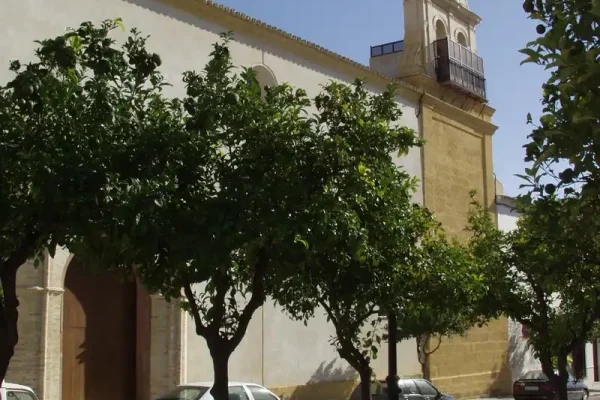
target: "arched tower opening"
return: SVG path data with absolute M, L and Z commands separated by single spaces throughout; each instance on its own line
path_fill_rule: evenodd
M 446 27 L 442 20 L 438 19 L 435 24 L 436 34 L 436 38 L 434 39 L 438 40 L 443 39 L 447 37 L 447 32 Z

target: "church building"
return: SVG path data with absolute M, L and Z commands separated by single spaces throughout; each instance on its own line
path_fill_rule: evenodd
M 477 52 L 475 30 L 481 19 L 468 8 L 467 0 L 404 0 L 404 37 L 390 38 L 389 44 L 374 44 L 370 49 L 370 66 L 366 66 L 209 0 L 3 0 L 0 15 L 0 83 L 10 79 L 9 60 L 31 61 L 36 40 L 57 36 L 67 27 L 121 17 L 127 29 L 135 27 L 149 35 L 148 48 L 162 56 L 164 78 L 175 85 L 169 93 L 180 96 L 184 93 L 181 75 L 186 70 L 202 70 L 221 32 L 233 31 L 236 39 L 230 46 L 234 64 L 256 68 L 261 85 L 287 82 L 314 97 L 329 80 L 349 83 L 361 76 L 371 92 L 382 92 L 390 82 L 398 83 L 396 100 L 403 110 L 402 124 L 414 129 L 427 142 L 423 149 L 415 149 L 397 162 L 422 182 L 414 200 L 432 209 L 450 233 L 464 238 L 470 190 L 476 189 L 480 201 L 493 211 L 495 194 L 492 160 L 492 136 L 497 128 L 491 121 L 495 110 L 487 104 L 483 61 Z M 18 278 L 20 340 L 6 380 L 32 386 L 43 400 L 150 400 L 180 383 L 212 380 L 212 364 L 204 339 L 196 335 L 190 316 L 159 296 L 150 296 L 134 283 L 123 283 L 110 276 L 89 278 L 76 255 L 60 250 L 36 269 L 32 263 L 21 267 Z M 356 386 L 357 374 L 339 357 L 329 342 L 334 330 L 321 313 L 306 325 L 292 321 L 270 302 L 256 312 L 244 340 L 231 357 L 229 379 L 259 383 L 287 399 L 310 400 L 347 400 Z M 428 363 L 428 376 L 439 388 L 460 398 L 510 393 L 511 385 L 507 356 L 508 336 L 507 320 L 499 319 L 482 328 L 473 328 L 466 336 L 445 339 Z M 405 376 L 421 375 L 415 340 L 398 344 L 399 373 Z M 385 344 L 373 366 L 378 379 L 384 379 L 387 373 Z

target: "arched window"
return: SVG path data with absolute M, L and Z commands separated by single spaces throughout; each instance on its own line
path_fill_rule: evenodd
M 442 20 L 438 19 L 435 24 L 436 30 L 436 40 L 438 40 L 443 39 L 447 37 L 447 33 L 446 28 Z
M 457 42 L 461 45 L 465 47 L 468 47 L 468 44 L 465 36 L 462 32 L 458 32 L 457 35 Z
M 261 92 L 264 97 L 265 93 L 265 86 L 274 86 L 278 84 L 274 75 L 270 69 L 264 65 L 257 65 L 252 68 L 256 71 L 256 77 L 261 88 Z

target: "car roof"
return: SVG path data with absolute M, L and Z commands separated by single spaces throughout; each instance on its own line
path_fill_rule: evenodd
M 2 387 L 6 389 L 18 390 L 33 391 L 31 388 L 23 385 L 12 383 L 11 383 L 4 381 L 3 380 L 1 388 Z
M 204 381 L 202 382 L 192 382 L 179 385 L 182 386 L 189 386 L 208 387 L 212 387 L 214 382 L 212 381 Z M 247 385 L 262 386 L 256 383 L 247 382 L 229 381 L 227 386 L 238 386 Z

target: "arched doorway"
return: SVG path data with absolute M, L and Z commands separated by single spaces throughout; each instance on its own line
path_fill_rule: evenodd
M 140 336 L 149 336 L 149 316 L 147 312 L 140 312 L 140 303 L 135 282 L 123 281 L 111 274 L 87 271 L 78 259 L 74 258 L 68 267 L 65 278 L 65 287 L 63 308 L 62 367 L 63 375 L 62 400 L 101 400 L 109 398 L 116 400 L 130 400 L 139 398 L 140 370 L 146 370 L 140 363 L 140 345 L 150 344 L 148 340 L 137 343 Z M 140 323 L 140 316 L 147 320 L 148 324 Z M 140 326 L 148 335 L 142 335 Z

